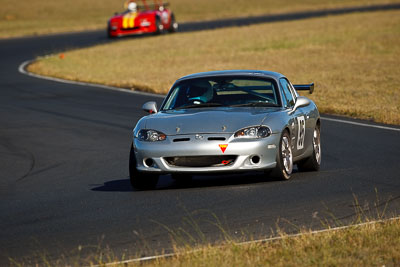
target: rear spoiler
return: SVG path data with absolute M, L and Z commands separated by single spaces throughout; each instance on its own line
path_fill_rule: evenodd
M 314 83 L 310 83 L 312 84 L 305 84 L 293 85 L 296 91 L 309 91 L 309 94 L 312 94 L 314 90 Z

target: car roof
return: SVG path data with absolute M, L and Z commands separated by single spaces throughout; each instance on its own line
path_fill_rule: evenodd
M 214 77 L 219 76 L 241 76 L 260 77 L 264 77 L 277 79 L 285 77 L 285 76 L 279 73 L 270 71 L 258 70 L 225 70 L 221 71 L 217 71 L 203 72 L 192 74 L 182 77 L 175 82 L 180 82 L 180 81 L 198 78 Z

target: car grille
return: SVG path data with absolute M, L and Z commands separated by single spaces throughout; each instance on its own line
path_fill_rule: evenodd
M 120 30 L 125 31 L 130 31 L 140 29 L 140 27 L 126 28 L 121 27 Z
M 224 155 L 222 156 L 195 156 L 173 157 L 165 157 L 166 162 L 171 166 L 184 167 L 220 167 L 232 165 L 235 161 L 237 157 L 238 156 L 232 155 Z
M 207 140 L 210 141 L 224 141 L 227 139 L 224 137 L 208 137 Z M 173 142 L 183 142 L 192 140 L 188 137 L 184 138 L 177 138 L 173 139 Z M 203 137 L 200 138 L 203 139 Z

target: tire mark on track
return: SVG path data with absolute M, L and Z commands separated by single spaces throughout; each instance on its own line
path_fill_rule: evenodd
M 42 168 L 33 172 L 32 173 L 33 168 L 23 177 L 20 178 L 16 181 L 18 181 L 22 180 L 28 176 L 32 176 L 45 172 L 49 170 L 54 169 L 64 164 L 60 163 L 56 163 L 58 164 L 54 164 L 44 168 Z
M 10 156 L 14 156 L 18 158 L 20 158 L 26 161 L 29 161 L 29 165 L 28 169 L 25 173 L 15 180 L 16 181 L 20 181 L 27 177 L 34 168 L 36 163 L 35 156 L 28 150 L 24 148 L 21 148 L 17 146 L 11 141 L 10 141 L 3 137 L 0 144 L 6 151 L 1 153 Z
M 17 178 L 17 182 L 21 181 L 30 175 L 30 174 L 34 168 L 35 167 L 36 159 L 35 161 L 35 156 L 29 151 L 25 149 L 23 149 L 26 153 L 30 159 L 31 165 L 30 163 L 30 168 L 28 170 L 23 176 L 18 179 Z

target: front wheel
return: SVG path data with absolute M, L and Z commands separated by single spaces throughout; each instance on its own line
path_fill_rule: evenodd
M 279 147 L 276 159 L 276 165 L 275 169 L 272 170 L 271 175 L 275 178 L 282 180 L 289 180 L 292 173 L 293 167 L 293 158 L 291 146 L 291 140 L 288 131 L 284 131 L 282 135 L 280 140 Z
M 133 147 L 133 145 L 131 145 L 129 164 L 129 168 L 130 180 L 131 184 L 134 189 L 141 190 L 151 189 L 155 188 L 159 178 L 159 176 L 155 174 L 150 174 L 142 173 L 137 170 L 137 164 L 135 155 Z
M 109 39 L 113 39 L 116 37 L 111 34 L 111 30 L 109 26 L 107 29 L 107 36 Z
M 179 27 L 177 22 L 176 22 L 174 14 L 172 14 L 171 17 L 170 25 L 168 31 L 171 33 L 177 32 L 178 31 L 178 27 Z
M 320 169 L 321 159 L 321 149 L 320 130 L 320 126 L 317 124 L 314 130 L 313 135 L 313 143 L 312 141 L 313 147 L 313 152 L 311 156 L 310 157 L 303 160 L 297 164 L 299 170 L 302 171 L 317 171 Z
M 156 17 L 155 22 L 156 31 L 153 33 L 156 35 L 158 35 L 162 33 L 164 29 L 164 27 L 159 17 Z

